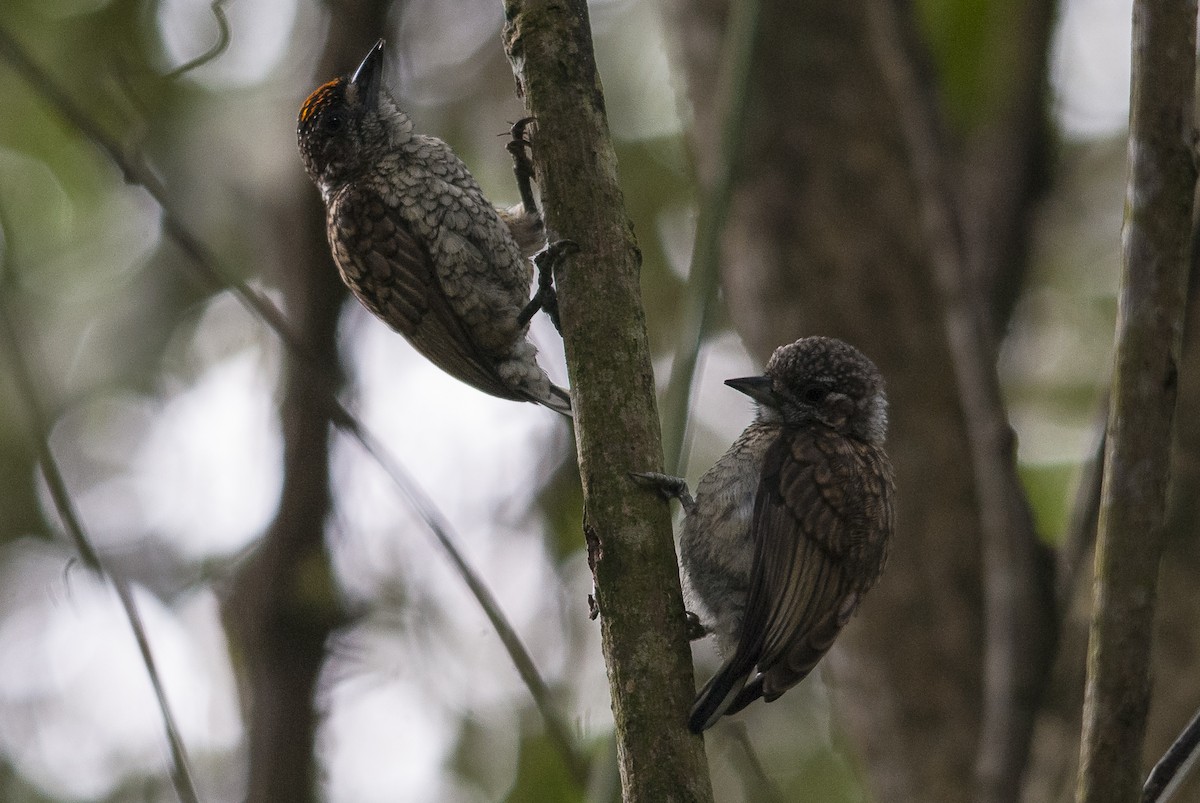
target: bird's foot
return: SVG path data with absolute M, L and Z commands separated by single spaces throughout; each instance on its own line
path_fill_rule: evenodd
M 541 216 L 532 190 L 532 184 L 535 174 L 534 166 L 531 158 L 532 142 L 525 134 L 529 124 L 534 122 L 534 117 L 525 117 L 513 123 L 510 129 L 511 138 L 506 147 L 513 159 L 515 176 L 523 206 L 527 214 Z
M 704 626 L 698 615 L 691 611 L 685 611 L 685 617 L 686 621 L 685 630 L 689 641 L 694 641 L 706 637 L 710 633 L 709 629 Z
M 554 272 L 568 256 L 579 251 L 579 246 L 571 240 L 557 240 L 549 244 L 533 257 L 538 273 L 538 288 L 532 299 L 521 312 L 518 318 L 518 325 L 524 327 L 538 310 L 544 310 L 550 318 L 556 329 L 561 333 L 561 322 L 559 316 L 557 296 L 554 284 Z
M 656 472 L 645 472 L 643 473 L 631 473 L 631 477 L 636 483 L 656 492 L 665 500 L 678 499 L 682 505 L 686 513 L 691 513 L 695 506 L 695 499 L 691 496 L 686 479 Z

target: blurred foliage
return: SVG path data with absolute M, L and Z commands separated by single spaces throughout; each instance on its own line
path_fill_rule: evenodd
M 1048 543 L 1057 544 L 1061 542 L 1065 532 L 1074 498 L 1071 493 L 1078 466 L 1073 463 L 1036 465 L 1025 464 L 1020 467 L 1020 474 L 1033 511 L 1039 536 Z
M 805 758 L 783 793 L 783 800 L 800 800 L 804 799 L 819 800 L 825 803 L 862 803 L 865 799 L 865 794 L 859 786 L 860 780 L 852 771 L 841 755 L 834 752 L 810 754 Z M 849 751 L 852 747 L 848 744 L 843 747 Z
M 97 401 L 121 399 L 158 411 L 224 354 L 271 347 L 257 327 L 201 326 L 211 294 L 192 279 L 178 250 L 162 240 L 158 211 L 140 189 L 128 185 L 106 157 L 50 111 L 40 95 L 0 62 L 0 215 L 5 247 L 0 292 L 19 323 L 52 417 L 73 422 L 63 433 L 96 433 L 105 423 Z M 272 270 L 283 270 L 271 218 L 282 193 L 307 192 L 293 140 L 294 110 L 319 77 L 311 74 L 328 8 L 309 2 L 299 4 L 287 46 L 261 80 L 222 79 L 220 62 L 174 80 L 163 78 L 172 65 L 159 23 L 165 6 L 124 0 L 5 0 L 0 21 L 105 129 L 150 161 L 194 226 L 235 272 L 269 289 Z M 1116 230 L 1110 212 L 1095 213 L 1097 199 L 1114 202 L 1119 226 L 1122 150 L 1066 154 L 1067 170 L 1048 202 L 1022 309 L 1006 352 L 1006 382 L 1018 421 L 1059 422 L 1052 444 L 1030 429 L 1021 442 L 1040 441 L 1022 468 L 1043 535 L 1052 540 L 1062 531 L 1073 473 L 1084 444 L 1108 353 L 1115 286 Z M 625 196 L 643 250 L 643 288 L 652 345 L 660 367 L 668 364 L 681 309 L 694 216 L 694 185 L 686 137 L 671 120 L 685 114 L 680 77 L 645 70 L 665 53 L 657 5 L 650 0 L 594 3 L 594 18 Z M 400 64 L 392 83 L 419 127 L 450 141 L 497 203 L 516 201 L 502 134 L 521 111 L 499 40 L 500 3 L 482 2 L 403 14 L 388 35 Z M 589 589 L 576 573 L 582 543 L 579 482 L 567 437 L 558 433 L 537 447 L 538 480 L 516 507 L 538 507 L 548 563 L 560 585 L 539 583 L 506 600 L 519 614 L 547 677 L 566 699 L 607 699 L 595 662 L 582 668 L 573 649 L 598 639 L 582 602 Z M 994 57 L 1011 31 L 1014 1 L 922 0 L 918 5 L 952 123 L 965 132 L 982 123 L 1004 95 L 1007 71 Z M 518 712 L 512 765 L 485 777 L 476 762 L 500 735 L 483 714 L 455 714 L 453 744 L 442 768 L 460 787 L 530 803 L 580 800 L 521 687 L 490 691 Z M 0 372 L 0 569 L 13 559 L 3 546 L 24 535 L 54 538 L 58 526 L 43 505 L 26 420 L 13 397 L 6 365 Z M 241 556 L 197 550 L 185 559 L 152 522 L 141 532 L 110 532 L 107 548 L 121 570 L 169 601 L 210 582 L 218 588 Z M 127 473 L 138 457 L 136 431 L 122 440 L 78 436 L 57 444 L 86 515 L 137 505 Z M 824 744 L 801 754 L 785 740 L 765 769 L 787 799 L 858 801 L 864 797 L 842 747 Z M 377 540 L 421 540 L 388 518 L 363 539 L 361 565 L 396 574 L 379 596 L 428 598 L 449 608 L 450 581 L 427 580 L 402 548 L 399 559 Z M 155 798 L 162 788 L 157 759 L 134 755 L 112 772 L 110 801 Z M 447 691 L 437 686 L 444 665 L 423 655 L 384 658 L 391 677 L 418 684 L 435 709 Z M 471 544 L 490 584 L 504 585 L 508 570 L 485 522 L 468 521 Z M 33 802 L 53 800 L 1 757 L 0 799 Z M 696 419 L 697 454 L 707 459 L 723 450 L 740 423 Z M 608 758 L 607 711 L 598 707 L 567 716 L 594 722 L 584 737 L 602 776 Z M 453 9 L 482 13 L 491 30 L 461 46 Z M 19 699 L 22 665 L 0 661 L 0 710 Z M 32 610 L 38 598 L 0 598 L 0 635 Z M 243 759 L 235 753 L 205 757 L 209 776 L 236 775 Z M 459 672 L 489 672 L 466 643 L 454 657 Z M 207 12 L 196 18 L 196 56 L 216 34 Z M 414 616 L 407 629 L 441 626 L 443 618 Z M 235 43 L 246 31 L 234 3 L 229 7 Z M 1041 355 L 1060 354 L 1063 371 L 1045 371 Z M 63 755 L 55 768 L 69 779 L 71 758 Z M 200 645 L 225 661 L 223 642 Z M 227 779 L 215 799 L 237 799 Z M 32 635 L 22 648 L 33 653 L 46 647 Z M 357 332 L 347 324 L 347 352 L 357 347 Z M 281 1 L 275 12 L 284 26 L 291 10 Z M 506 771 L 513 780 L 505 791 L 493 786 Z M 435 65 L 421 64 L 414 53 L 440 57 Z
M 543 740 L 531 741 L 522 740 L 516 781 L 504 800 L 516 803 L 572 803 L 586 799 L 576 788 L 573 781 L 567 776 L 553 748 Z
M 691 182 L 690 165 L 682 135 L 617 143 L 621 182 L 629 215 L 633 221 L 643 258 L 643 300 L 648 311 L 647 318 L 651 347 L 657 355 L 673 347 L 682 306 L 681 297 L 686 291 L 684 281 L 694 225 L 694 189 Z
M 958 133 L 968 133 L 987 121 L 1010 90 L 1012 71 L 1005 62 L 1012 37 L 1024 35 L 1014 27 L 1022 0 L 919 0 L 915 5 L 922 32 L 934 58 L 940 95 L 946 117 Z

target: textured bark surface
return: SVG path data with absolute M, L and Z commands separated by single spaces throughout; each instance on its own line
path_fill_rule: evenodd
M 840 640 L 832 663 L 838 706 L 858 746 L 877 800 L 956 800 L 971 788 L 980 719 L 982 622 L 978 530 L 965 431 L 937 292 L 932 279 L 905 148 L 875 56 L 868 48 L 867 21 L 861 3 L 769 3 L 763 9 L 759 88 L 751 100 L 743 171 L 726 242 L 723 284 L 730 313 L 748 348 L 763 361 L 777 345 L 811 333 L 838 336 L 858 346 L 876 362 L 887 380 L 892 409 L 888 447 L 897 472 L 897 532 L 888 569 Z M 695 133 L 702 174 L 711 173 L 710 81 L 726 4 L 707 0 L 675 8 L 696 117 Z
M 1150 696 L 1150 659 L 1163 539 L 1173 417 L 1178 385 L 1178 359 L 1185 304 L 1185 290 L 1196 175 L 1193 147 L 1195 140 L 1196 3 L 1137 0 L 1133 16 L 1133 85 L 1130 120 L 1129 167 L 1115 359 L 1096 552 L 1096 579 L 1090 635 L 1077 801 L 1092 803 L 1134 800 L 1141 786 L 1144 739 Z
M 556 272 L 585 506 L 585 532 L 614 713 L 623 798 L 626 802 L 707 801 L 712 799 L 702 740 L 688 731 L 684 722 L 695 691 L 670 521 L 665 502 L 631 482 L 629 472 L 662 470 L 662 452 L 654 386 L 639 285 L 640 256 L 617 181 L 616 159 L 609 134 L 601 85 L 595 67 L 586 1 L 526 2 L 507 0 L 504 38 L 521 94 L 537 124 L 534 150 L 549 236 L 575 241 L 581 250 Z

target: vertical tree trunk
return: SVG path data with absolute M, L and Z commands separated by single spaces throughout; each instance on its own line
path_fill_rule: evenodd
M 276 517 L 247 564 L 239 572 L 225 606 L 236 664 L 241 671 L 248 726 L 249 777 L 246 801 L 316 801 L 314 751 L 317 716 L 313 693 L 324 658 L 326 640 L 338 620 L 338 604 L 324 543 L 324 528 L 330 505 L 328 404 L 324 387 L 313 389 L 312 366 L 296 355 L 286 354 L 280 413 L 284 446 L 284 483 Z M 294 244 L 288 266 L 294 273 L 280 277 L 289 318 L 307 348 L 333 373 L 337 362 L 334 340 L 337 316 L 345 291 L 329 260 L 320 201 L 307 195 L 297 181 L 297 202 L 282 211 L 278 232 L 291 232 Z
M 282 289 L 288 317 L 306 352 L 319 363 L 311 366 L 302 355 L 286 353 L 280 414 L 284 446 L 284 484 L 276 517 L 248 563 L 240 571 L 224 608 L 247 703 L 250 768 L 246 800 L 255 803 L 316 800 L 315 736 L 318 719 L 314 695 L 328 636 L 341 617 L 324 540 L 325 524 L 330 508 L 328 383 L 319 377 L 339 374 L 335 339 L 338 316 L 347 293 L 332 262 L 325 234 L 324 212 L 316 192 L 307 182 L 297 155 L 295 189 L 275 210 L 273 222 L 281 257 L 279 273 L 271 278 Z M 391 2 L 343 3 L 333 17 L 324 53 L 316 72 L 321 81 L 352 68 L 384 29 L 384 19 Z
M 617 182 L 616 160 L 609 133 L 602 90 L 594 61 L 586 0 L 506 0 L 505 43 L 524 99 L 537 124 L 535 151 L 548 231 L 578 244 L 581 250 L 556 272 L 585 505 L 584 527 L 612 699 L 623 795 L 625 803 L 712 800 L 702 740 L 687 730 L 685 719 L 695 692 L 670 521 L 665 503 L 632 483 L 629 472 L 662 470 L 662 453 L 654 385 L 639 286 L 640 256 Z
M 877 800 L 954 800 L 970 789 L 979 728 L 982 621 L 979 588 L 979 544 L 967 440 L 936 289 L 929 268 L 904 143 L 869 40 L 863 3 L 792 3 L 767 0 L 762 11 L 760 48 L 740 179 L 726 243 L 723 284 L 731 316 L 751 352 L 764 361 L 775 346 L 809 334 L 835 335 L 856 344 L 875 360 L 887 380 L 892 409 L 889 448 L 897 470 L 897 532 L 886 574 L 839 641 L 832 664 L 838 707 L 859 748 Z M 676 11 L 697 119 L 695 129 L 702 171 L 709 158 L 714 31 L 721 31 L 726 4 L 716 0 L 681 7 Z
M 1135 800 L 1141 783 L 1141 758 L 1150 694 L 1150 656 L 1163 537 L 1173 415 L 1178 383 L 1178 355 L 1184 310 L 1186 269 L 1196 177 L 1194 101 L 1197 3 L 1136 0 L 1133 15 L 1133 55 L 1128 184 L 1115 359 L 1096 556 L 1096 573 L 1077 800 L 1088 803 Z

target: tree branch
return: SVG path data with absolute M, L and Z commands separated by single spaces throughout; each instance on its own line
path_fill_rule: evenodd
M 1141 799 L 1142 803 L 1156 803 L 1160 800 L 1167 800 L 1174 789 L 1184 778 L 1179 774 L 1182 769 L 1186 776 L 1186 768 L 1196 759 L 1196 752 L 1200 743 L 1200 711 L 1198 711 L 1166 753 L 1155 765 L 1143 787 Z
M 171 758 L 171 777 L 177 795 L 182 803 L 198 803 L 198 797 L 186 749 L 166 693 L 141 616 L 128 583 L 108 570 L 84 528 L 48 440 L 50 428 L 44 416 L 28 363 L 23 357 L 17 331 L 7 304 L 0 302 L 0 342 L 9 353 L 10 363 L 18 392 L 23 400 L 36 435 L 34 439 L 42 471 L 51 498 L 66 530 L 86 566 L 113 586 L 135 640 L 162 718 Z
M 625 802 L 710 801 L 712 796 L 701 739 L 688 731 L 684 720 L 695 692 L 670 521 L 666 504 L 652 493 L 634 488 L 629 472 L 661 469 L 663 456 L 639 284 L 640 256 L 617 182 L 617 167 L 595 64 L 586 0 L 506 0 L 504 39 L 521 94 L 539 125 L 535 147 L 548 230 L 579 244 L 581 251 L 556 273 L 568 368 L 571 382 L 585 510 L 584 527 L 612 699 L 623 794 Z
M 1128 185 L 1115 353 L 1096 559 L 1095 605 L 1092 618 L 1077 801 L 1084 803 L 1134 800 L 1138 792 L 1146 718 L 1150 697 L 1149 665 L 1163 536 L 1164 512 L 1170 469 L 1171 430 L 1177 391 L 1177 359 L 1185 302 L 1186 261 L 1196 180 L 1194 103 L 1197 6 L 1195 1 L 1136 0 L 1133 12 L 1133 52 Z

